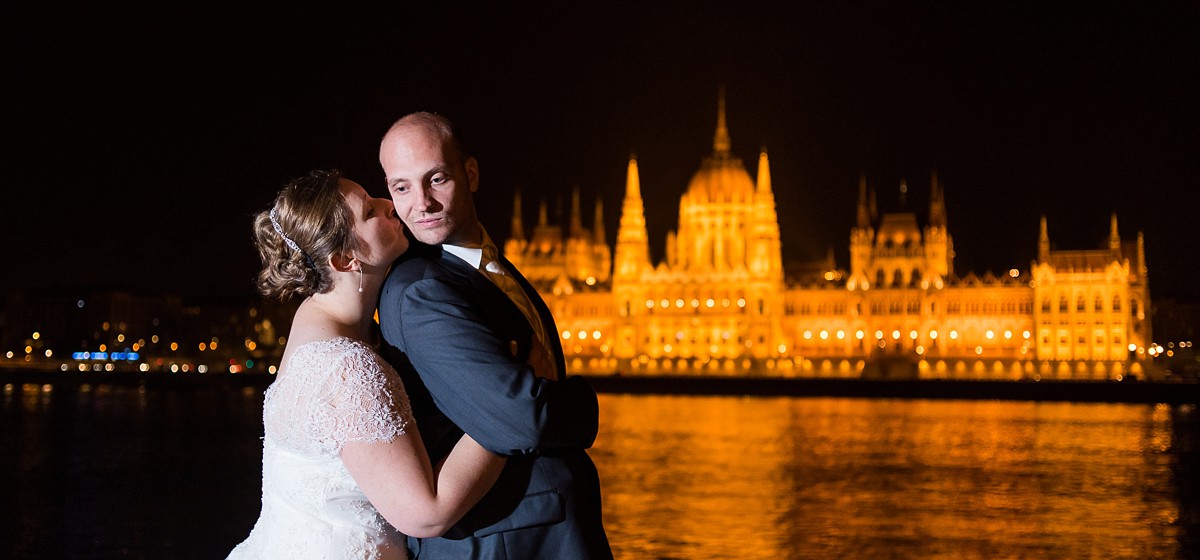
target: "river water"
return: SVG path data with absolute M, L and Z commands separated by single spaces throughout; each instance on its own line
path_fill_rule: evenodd
M 783 398 L 601 394 L 601 431 L 591 452 L 602 478 L 606 528 L 618 559 L 949 558 L 1196 558 L 1200 532 L 1200 415 L 1195 406 L 787 397 Z M 144 388 L 101 385 L 77 387 L 14 386 L 0 394 L 0 558 L 221 558 L 248 533 L 259 511 L 262 391 L 254 388 Z

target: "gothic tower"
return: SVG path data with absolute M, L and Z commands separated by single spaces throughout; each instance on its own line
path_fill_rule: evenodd
M 615 251 L 614 284 L 636 280 L 641 272 L 651 268 L 643 203 L 640 192 L 640 183 L 636 155 L 631 155 L 627 168 L 626 188 L 617 237 L 617 243 Z

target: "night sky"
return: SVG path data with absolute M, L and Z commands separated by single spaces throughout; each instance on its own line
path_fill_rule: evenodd
M 1059 249 L 1097 249 L 1107 237 L 1110 213 L 1117 212 L 1123 239 L 1145 232 L 1153 298 L 1200 299 L 1200 110 L 1200 5 L 1195 2 L 824 3 L 773 10 L 742 2 L 671 8 L 606 3 L 589 11 L 553 3 L 494 2 L 502 7 L 428 1 L 429 6 L 373 11 L 289 9 L 267 14 L 219 8 L 46 6 L 14 9 L 5 26 L 5 125 L 9 175 L 0 212 L 0 237 L 6 254 L 0 286 L 7 290 L 117 289 L 205 298 L 250 297 L 259 262 L 251 244 L 250 215 L 266 207 L 281 184 L 314 168 L 338 168 L 379 196 L 385 196 L 377 142 L 394 119 L 413 110 L 437 111 L 457 121 L 479 161 L 482 185 L 476 199 L 485 226 L 498 240 L 508 236 L 514 189 L 522 190 L 527 225 L 535 221 L 538 199 L 565 210 L 573 187 L 581 189 L 587 226 L 595 197 L 603 198 L 609 240 L 615 239 L 628 157 L 637 153 L 653 251 L 661 258 L 667 230 L 676 227 L 679 198 L 712 145 L 719 86 L 725 85 L 732 148 L 754 175 L 761 146 L 769 152 L 786 261 L 822 258 L 831 247 L 844 268 L 861 172 L 876 191 L 881 211 L 915 210 L 924 222 L 931 169 L 936 168 L 944 186 L 957 273 L 1026 269 L 1036 254 L 1039 216 L 1047 215 L 1052 243 Z M 897 193 L 901 179 L 910 187 L 904 208 Z

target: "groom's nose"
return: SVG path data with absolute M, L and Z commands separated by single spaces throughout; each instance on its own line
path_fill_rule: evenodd
M 414 209 L 424 212 L 432 212 L 437 211 L 440 207 L 439 201 L 432 195 L 432 191 L 428 188 L 422 188 L 417 190 L 414 197 L 413 204 Z

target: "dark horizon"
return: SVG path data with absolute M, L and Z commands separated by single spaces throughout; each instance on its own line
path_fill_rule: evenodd
M 768 149 L 786 262 L 820 259 L 832 248 L 844 268 L 860 173 L 865 173 L 883 212 L 899 210 L 898 183 L 908 182 L 907 208 L 924 221 L 931 172 L 936 169 L 944 188 L 957 275 L 1025 269 L 1036 256 L 1039 218 L 1045 214 L 1056 249 L 1098 249 L 1108 236 L 1110 215 L 1116 212 L 1124 241 L 1144 231 L 1152 299 L 1200 300 L 1195 211 L 1200 205 L 1199 25 L 1200 6 L 1180 2 L 1154 6 L 969 6 L 929 3 L 895 6 L 802 6 L 783 11 L 713 4 L 676 9 L 636 5 L 591 9 L 529 3 L 516 8 L 453 3 L 369 12 L 292 10 L 269 18 L 172 8 L 152 13 L 119 8 L 27 9 L 12 40 L 10 127 L 17 172 L 0 227 L 11 254 L 0 287 L 10 291 L 97 287 L 213 298 L 251 297 L 258 264 L 250 239 L 250 215 L 266 207 L 281 184 L 314 168 L 337 167 L 376 195 L 385 195 L 376 157 L 378 139 L 396 117 L 417 109 L 445 113 L 466 130 L 481 168 L 480 218 L 495 238 L 508 237 L 514 190 L 521 189 L 526 224 L 534 224 L 538 200 L 569 209 L 571 188 L 580 188 L 587 226 L 595 197 L 603 199 L 607 236 L 615 238 L 628 157 L 637 154 L 653 254 L 661 258 L 667 230 L 676 226 L 679 197 L 711 146 L 719 87 L 725 87 L 732 148 L 753 175 L 760 147 Z

